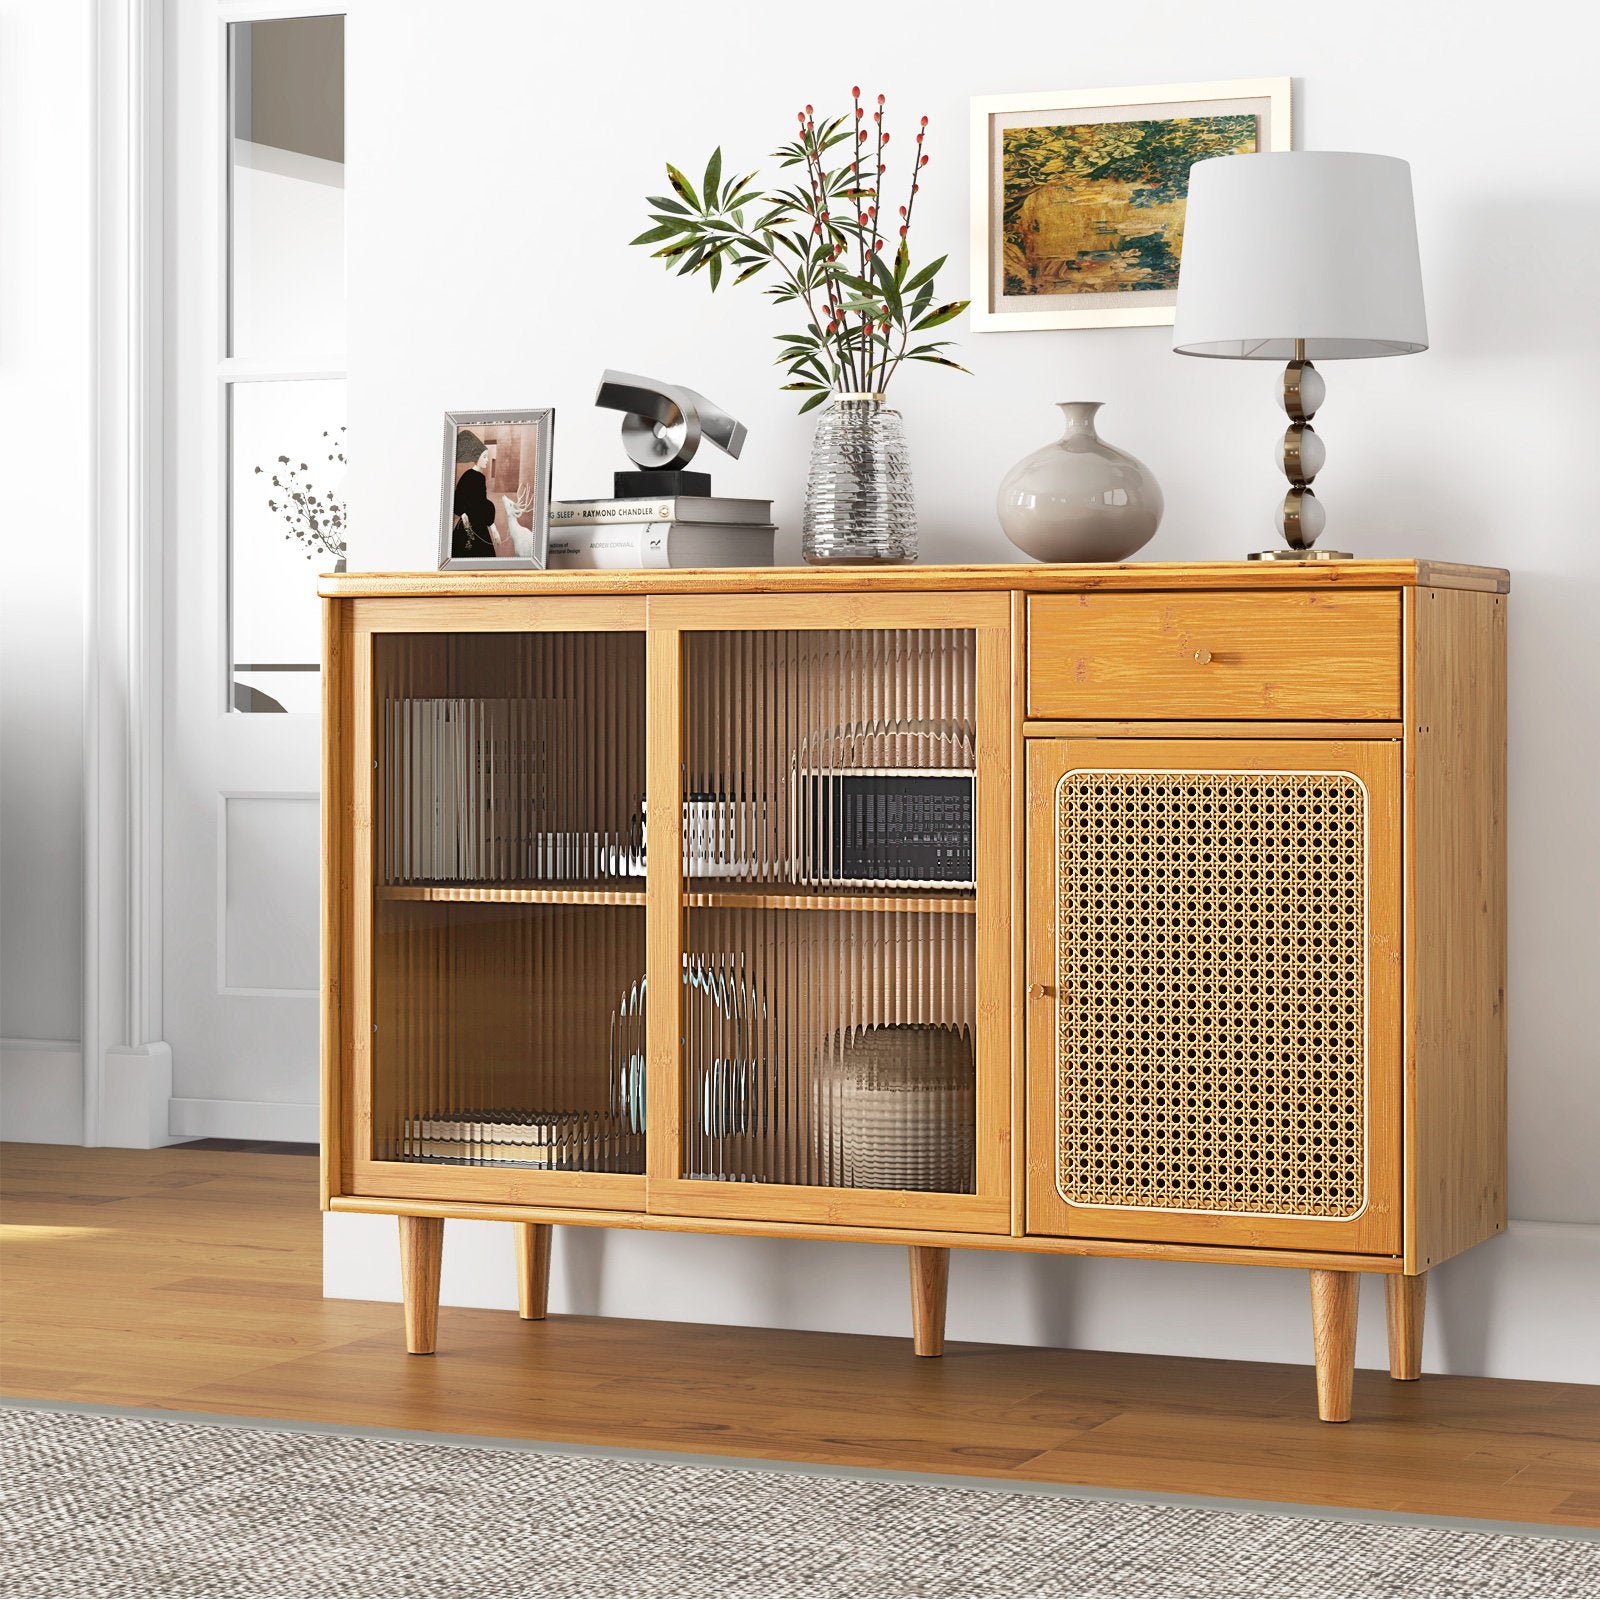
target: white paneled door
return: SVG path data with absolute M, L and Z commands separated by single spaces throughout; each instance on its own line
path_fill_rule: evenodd
M 344 20 L 333 11 L 218 0 L 169 0 L 167 68 L 169 265 L 166 311 L 169 365 L 165 502 L 164 1031 L 173 1055 L 172 1135 L 314 1141 L 317 1135 L 317 948 L 320 629 L 316 576 L 341 564 L 344 541 Z

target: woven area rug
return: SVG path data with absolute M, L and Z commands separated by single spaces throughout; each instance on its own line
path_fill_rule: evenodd
M 746 1467 L 570 1454 L 231 1425 L 9 1409 L 0 1413 L 5 1538 L 2 1594 L 20 1597 L 446 1597 L 1443 1596 L 1593 1596 L 1600 1592 L 1600 1542 L 1442 1527 L 1399 1525 L 1090 1498 Z

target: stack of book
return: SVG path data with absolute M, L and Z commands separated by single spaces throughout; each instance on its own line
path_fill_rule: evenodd
M 773 565 L 775 528 L 771 520 L 771 501 L 717 496 L 680 495 L 663 497 L 554 501 L 550 513 L 549 567 L 555 569 L 694 568 L 768 566 Z
M 627 1130 L 614 1112 L 533 1112 L 510 1109 L 468 1109 L 437 1116 L 405 1119 L 402 1136 L 402 1160 L 515 1166 L 564 1171 L 633 1172 L 643 1171 L 643 1134 Z

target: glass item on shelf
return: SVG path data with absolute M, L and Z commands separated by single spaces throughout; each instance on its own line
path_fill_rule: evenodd
M 829 1182 L 839 1187 L 972 1193 L 975 1132 L 975 1065 L 971 1034 L 968 1027 L 929 1023 L 888 1023 L 841 1030 L 818 1067 L 816 1081 L 818 1134 L 824 1145 Z
M 1158 528 L 1164 508 L 1163 495 L 1150 470 L 1131 455 L 1104 442 L 1096 432 L 1095 417 L 1103 402 L 1062 402 L 1058 404 L 1067 424 L 1060 438 L 1022 459 L 1002 479 L 997 504 L 999 519 L 1009 540 L 1027 555 L 1047 562 L 1113 562 L 1125 560 L 1147 544 Z
M 756 859 L 758 843 L 766 826 L 767 808 L 764 801 L 705 792 L 687 794 L 682 802 L 683 872 L 687 878 L 732 878 L 749 876 Z M 647 858 L 647 803 L 640 804 L 637 852 L 627 870 L 640 877 L 645 874 Z
M 686 796 L 683 803 L 684 874 L 689 877 L 735 877 L 747 875 L 753 861 L 765 806 L 755 799 L 696 793 Z
M 619 1001 L 612 1015 L 610 1027 L 610 1076 L 613 1110 L 630 1132 L 643 1135 L 646 1128 L 648 1045 L 646 1034 L 646 978 L 641 975 L 629 987 Z
M 793 757 L 798 770 L 806 771 L 867 771 L 873 769 L 967 771 L 975 766 L 975 742 L 972 722 L 965 716 L 941 717 L 899 716 L 832 724 L 804 734 Z M 926 701 L 945 691 L 935 683 L 950 670 L 935 659 L 941 643 L 939 635 L 922 635 L 891 664 L 894 671 L 926 679 L 915 698 Z M 955 670 L 965 679 L 969 652 L 963 640 Z
M 717 1056 L 705 1064 L 702 1076 L 699 1111 L 701 1128 L 708 1138 L 751 1132 L 753 1114 L 749 1061 L 742 1059 Z
M 917 719 L 853 723 L 804 738 L 791 764 L 791 835 L 796 879 L 811 886 L 973 887 L 974 745 L 971 723 L 953 720 Z
M 603 860 L 605 877 L 627 877 L 643 879 L 647 871 L 647 862 L 643 845 L 642 820 L 635 818 L 635 826 L 626 842 L 608 844 Z
M 691 1087 L 688 1103 L 697 1110 L 700 1132 L 712 1139 L 751 1132 L 757 1115 L 755 1082 L 766 1008 L 743 972 L 743 959 L 737 955 L 699 957 L 684 953 L 683 964 L 684 1006 L 681 1023 Z M 647 977 L 641 975 L 620 998 L 611 1023 L 611 1071 L 614 1111 L 628 1130 L 642 1135 L 647 1125 L 647 1051 L 646 1022 Z
M 917 557 L 917 527 L 906 436 L 900 412 L 887 407 L 882 393 L 843 393 L 823 412 L 815 435 L 807 482 L 802 531 L 802 558 L 812 564 L 913 563 Z

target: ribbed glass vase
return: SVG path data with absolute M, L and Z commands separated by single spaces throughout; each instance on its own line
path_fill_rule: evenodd
M 805 501 L 802 550 L 806 562 L 816 564 L 907 563 L 917 559 L 917 529 L 906 438 L 902 416 L 887 406 L 882 393 L 841 393 L 822 414 L 813 445 Z

